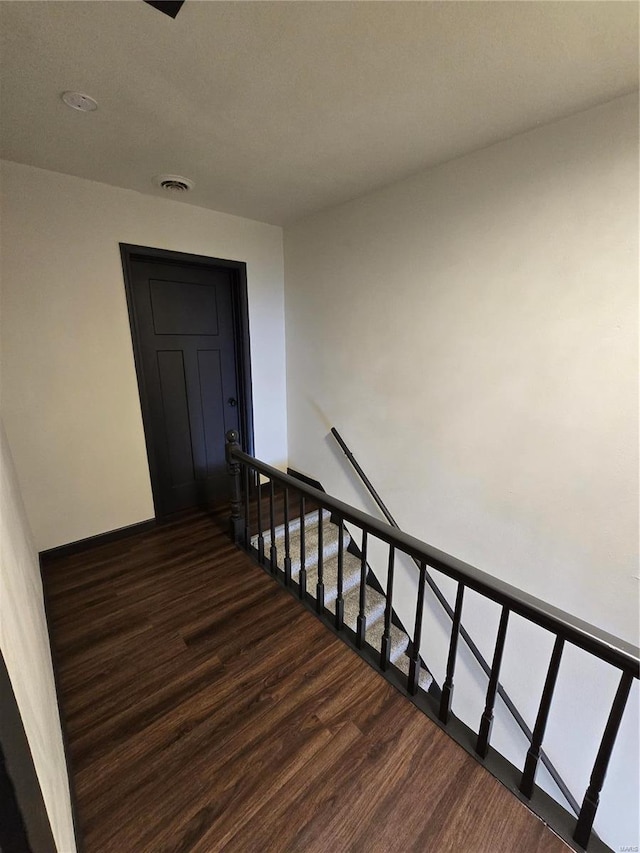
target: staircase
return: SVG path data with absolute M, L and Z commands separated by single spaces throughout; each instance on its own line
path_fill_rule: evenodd
M 230 479 L 229 533 L 236 544 L 257 555 L 258 562 L 281 584 L 290 588 L 320 619 L 504 784 L 575 850 L 606 851 L 610 850 L 592 830 L 608 766 L 632 687 L 640 675 L 640 649 L 400 530 L 371 486 L 367 486 L 387 519 L 387 524 L 307 483 L 305 478 L 296 478 L 242 451 L 237 432 L 231 430 L 227 435 L 226 457 Z M 572 795 L 542 749 L 554 693 L 565 645 L 571 645 L 619 672 L 619 680 L 581 805 Z M 530 744 L 521 769 L 490 745 L 496 698 L 509 699 L 499 680 L 509 619 L 512 614 L 555 639 L 532 731 L 511 703 L 507 706 Z M 419 658 L 427 588 L 433 591 L 431 569 L 441 573 L 457 584 L 454 609 L 442 595 L 442 606 L 452 620 L 443 690 L 439 691 Z M 451 714 L 459 637 L 463 638 L 487 676 L 484 708 L 476 729 Z M 491 664 L 484 660 L 461 623 L 465 589 L 501 606 Z M 414 560 L 418 571 L 418 586 L 413 609 L 415 616 L 411 640 L 393 617 L 394 569 L 397 558 Z M 387 548 L 386 598 L 376 587 L 366 560 L 369 540 Z M 535 782 L 539 764 L 545 766 L 566 798 L 577 819 Z M 350 530 L 362 544 L 362 557 L 351 539 Z
M 319 575 L 319 511 L 305 514 L 303 527 L 300 517 L 289 522 L 289 552 L 291 556 L 291 579 L 300 584 L 301 561 L 300 554 L 305 553 L 306 588 L 311 598 L 316 601 Z M 325 509 L 322 513 L 322 578 L 324 589 L 324 607 L 335 614 L 338 595 L 338 559 L 340 526 L 331 521 L 331 513 Z M 360 609 L 360 592 L 361 558 L 354 553 L 355 548 L 347 529 L 343 527 L 343 580 L 344 624 L 355 633 Z M 368 583 L 364 586 L 366 627 L 365 644 L 377 651 L 381 649 L 386 601 L 385 595 Z M 391 648 L 389 661 L 405 675 L 409 675 L 409 659 L 407 655 L 410 642 L 409 636 L 399 625 L 392 623 L 390 627 Z M 277 556 L 276 567 L 284 573 L 285 543 L 285 524 L 275 527 L 273 541 Z M 251 544 L 256 550 L 271 553 L 272 540 L 271 530 L 267 529 L 251 538 Z M 422 664 L 419 682 L 420 689 L 428 691 L 434 679 Z M 304 529 L 304 545 L 302 539 L 301 529 Z

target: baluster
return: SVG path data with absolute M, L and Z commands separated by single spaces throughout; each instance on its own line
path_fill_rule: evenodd
M 250 485 L 249 476 L 249 466 L 245 465 L 243 469 L 244 512 L 245 517 L 244 540 L 246 549 L 249 550 L 251 542 L 250 523 L 250 493 L 249 489 Z
M 360 575 L 359 602 L 359 613 L 357 619 L 357 647 L 362 649 L 365 643 L 366 631 L 366 585 L 367 563 L 367 531 L 363 529 L 362 534 L 361 560 Z
M 285 585 L 288 586 L 291 584 L 291 568 L 290 545 L 289 514 L 289 490 L 285 486 L 284 497 L 284 524 L 285 546 L 284 571 L 285 579 Z
M 260 564 L 264 565 L 264 540 L 262 524 L 262 497 L 261 484 L 260 480 L 261 476 L 259 472 L 257 474 L 257 510 L 258 532 L 258 559 Z
M 231 537 L 236 544 L 240 542 L 241 538 L 241 534 L 244 524 L 241 514 L 242 503 L 240 473 L 241 465 L 231 455 L 233 450 L 239 447 L 238 441 L 239 435 L 237 431 L 233 430 L 229 430 L 226 434 L 225 454 L 227 465 L 227 471 L 230 477 L 231 493 L 231 498 L 230 533 Z
M 319 615 L 323 612 L 324 606 L 323 559 L 323 509 L 321 506 L 318 510 L 318 576 L 316 592 L 316 611 Z
M 579 815 L 573 838 L 581 847 L 586 848 L 590 838 L 592 826 L 599 803 L 600 794 L 605 778 L 609 762 L 634 677 L 628 672 L 623 672 L 612 706 L 594 765 L 590 780 Z
M 442 723 L 447 725 L 452 704 L 452 699 L 454 686 L 453 679 L 455 668 L 458 639 L 459 637 L 464 591 L 464 587 L 460 581 L 458 583 L 455 606 L 451 634 L 445 681 L 442 689 L 439 713 L 439 718 Z
M 338 558 L 337 581 L 337 593 L 335 613 L 335 626 L 338 631 L 343 627 L 344 615 L 343 580 L 344 544 L 344 527 L 342 519 L 340 519 L 338 537 Z
M 305 599 L 307 583 L 306 558 L 305 529 L 305 497 L 301 493 L 299 506 L 300 518 L 300 563 L 299 586 L 299 595 L 300 599 Z
M 389 545 L 389 554 L 387 579 L 386 602 L 384 620 L 384 628 L 381 645 L 380 667 L 384 672 L 388 667 L 390 662 L 391 644 L 390 632 L 392 615 L 392 600 L 394 573 L 395 557 L 395 546 Z
M 269 484 L 269 505 L 270 527 L 270 560 L 271 572 L 275 575 L 277 572 L 277 549 L 275 541 L 275 516 L 274 511 L 275 485 L 273 479 L 270 479 Z
M 417 601 L 413 641 L 410 660 L 408 680 L 408 690 L 410 694 L 415 695 L 418 689 L 420 676 L 420 651 L 424 602 L 424 598 L 427 566 L 423 560 L 420 565 L 419 583 Z
M 557 636 L 554 646 L 545 682 L 530 745 L 526 758 L 525 766 L 519 790 L 528 798 L 532 796 L 540 753 L 560 664 L 564 645 L 564 638 Z
M 499 626 L 487 693 L 485 708 L 481 718 L 476 750 L 477 754 L 484 758 L 487 754 L 489 746 L 493 721 L 493 712 L 504 646 L 509 615 L 509 609 L 503 605 Z

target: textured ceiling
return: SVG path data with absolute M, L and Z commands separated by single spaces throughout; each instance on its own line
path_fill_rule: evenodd
M 183 174 L 197 182 L 189 203 L 279 224 L 359 195 L 424 168 L 635 90 L 638 85 L 638 4 L 634 2 L 242 2 L 187 0 L 175 21 L 140 1 L 0 2 L 2 35 L 1 154 L 5 158 L 157 195 L 150 179 L 160 172 Z M 98 99 L 99 111 L 87 115 L 63 106 L 59 94 L 68 89 L 83 91 Z

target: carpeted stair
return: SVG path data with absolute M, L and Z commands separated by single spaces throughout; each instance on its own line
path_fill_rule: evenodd
M 322 525 L 324 602 L 327 609 L 334 612 L 337 593 L 339 526 L 331 522 L 329 511 L 324 510 Z M 343 534 L 344 547 L 343 568 L 344 623 L 355 632 L 359 608 L 360 559 L 347 550 L 351 540 L 346 528 Z M 385 596 L 368 584 L 365 588 L 366 643 L 376 650 L 380 650 L 384 626 Z M 318 576 L 318 558 L 319 520 L 317 511 L 305 515 L 305 566 L 307 573 L 307 591 L 315 599 Z M 407 655 L 410 640 L 405 630 L 392 623 L 390 631 L 391 641 L 390 661 L 407 676 L 409 671 L 409 659 Z M 289 525 L 291 569 L 292 579 L 298 580 L 301 566 L 300 557 L 301 549 L 300 518 L 291 521 Z M 275 528 L 275 540 L 278 567 L 284 571 L 285 543 L 285 529 L 283 525 Z M 421 670 L 420 687 L 424 690 L 428 690 L 432 682 L 431 674 L 423 666 Z M 264 553 L 268 558 L 271 546 L 271 532 L 263 531 Z M 252 545 L 258 549 L 258 536 L 253 536 Z

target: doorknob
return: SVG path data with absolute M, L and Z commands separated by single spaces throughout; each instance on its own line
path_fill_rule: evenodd
M 237 399 L 230 397 L 227 402 L 229 406 L 233 407 L 237 406 Z

